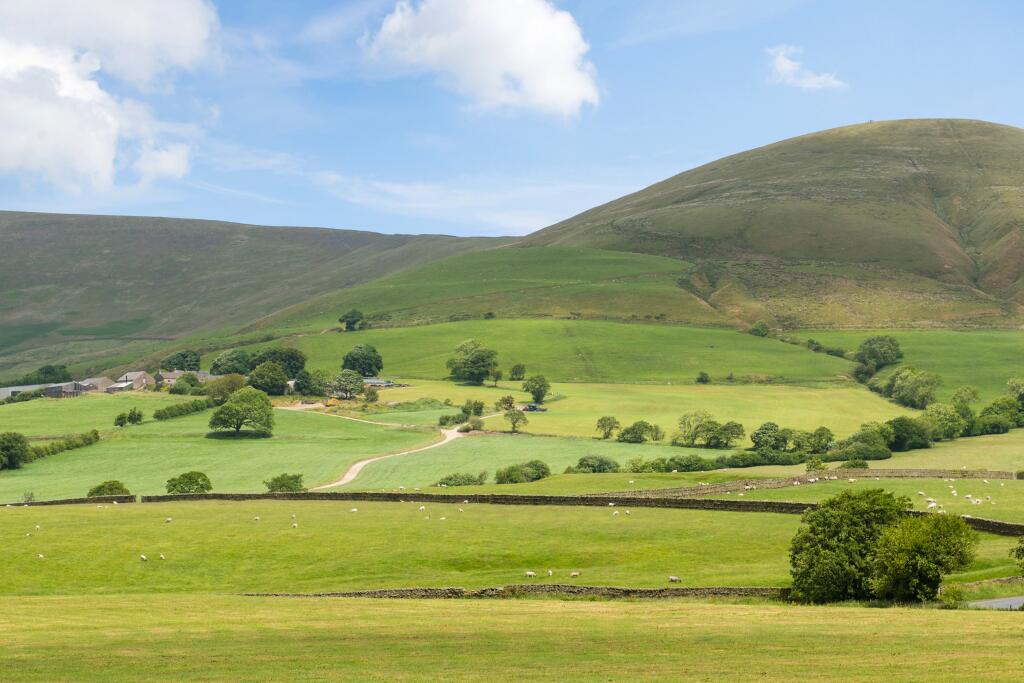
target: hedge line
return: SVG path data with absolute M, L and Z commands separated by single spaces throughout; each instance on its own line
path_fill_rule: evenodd
M 90 431 L 67 437 L 63 439 L 38 446 L 32 446 L 30 452 L 30 457 L 27 462 L 57 454 L 65 451 L 79 448 L 94 444 L 100 440 L 100 436 L 98 431 L 94 429 Z
M 191 414 L 215 407 L 216 403 L 212 398 L 203 398 L 186 402 L 178 403 L 155 411 L 153 416 L 156 420 L 160 421 Z

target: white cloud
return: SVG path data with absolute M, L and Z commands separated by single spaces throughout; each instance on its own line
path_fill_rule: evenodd
M 806 68 L 798 61 L 794 57 L 803 53 L 802 48 L 788 45 L 779 45 L 765 50 L 771 58 L 771 82 L 809 90 L 845 88 L 847 84 L 841 80 L 833 73 L 817 73 Z
M 589 48 L 572 15 L 555 7 L 545 0 L 503 0 L 496 2 L 473 0 L 423 0 L 417 4 L 402 0 L 385 19 L 379 31 L 367 41 L 366 48 L 371 57 L 384 63 L 393 63 L 437 73 L 447 85 L 485 108 L 509 107 L 531 109 L 568 117 L 577 115 L 584 104 L 597 105 L 599 98 L 594 66 L 584 58 Z
M 213 54 L 212 42 L 217 23 L 215 11 L 205 0 L 94 0 L 87 3 L 76 0 L 0 0 L 0 131 L 0 171 L 25 180 L 39 178 L 68 192 L 108 189 L 115 185 L 119 170 L 133 169 L 140 183 L 147 184 L 161 177 L 181 178 L 188 170 L 188 145 L 180 139 L 195 135 L 195 128 L 159 121 L 147 106 L 134 99 L 115 94 L 106 78 L 112 77 L 138 88 L 156 87 L 176 69 L 192 68 Z

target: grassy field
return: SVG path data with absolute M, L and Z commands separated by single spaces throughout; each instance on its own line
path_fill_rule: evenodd
M 797 336 L 813 338 L 823 343 L 853 350 L 868 336 L 875 334 L 886 334 L 896 337 L 905 353 L 903 364 L 935 372 L 944 377 L 944 383 L 939 392 L 940 398 L 948 398 L 957 387 L 964 385 L 974 385 L 981 393 L 984 402 L 1003 394 L 1008 377 L 1024 375 L 1021 359 L 1024 355 L 1024 332 L 989 330 L 964 331 L 942 330 L 868 330 L 856 331 L 802 330 Z
M 99 603 L 92 597 L 0 598 L 0 609 L 6 617 L 0 624 L 0 668 L 8 681 L 102 681 L 144 678 L 155 681 L 258 680 L 490 680 L 504 674 L 519 680 L 682 680 L 921 681 L 974 679 L 1016 681 L 1024 661 L 1019 649 L 1019 615 L 1007 613 L 966 614 L 954 611 L 699 603 L 688 601 L 606 603 L 544 600 L 474 601 L 379 601 L 352 599 L 301 600 L 183 595 L 179 596 L 107 596 Z
M 566 582 L 570 571 L 581 571 L 581 582 L 595 585 L 664 586 L 669 575 L 679 576 L 684 586 L 732 585 L 788 586 L 788 546 L 800 520 L 796 515 L 640 508 L 615 516 L 605 507 L 455 505 L 408 503 L 252 501 L 244 502 L 190 502 L 127 505 L 0 508 L 0 547 L 5 548 L 6 576 L 0 594 L 79 594 L 181 592 L 308 592 L 389 587 L 444 586 L 480 587 L 521 582 L 527 569 L 538 572 L 538 581 Z M 1007 552 L 1016 540 L 985 535 L 975 565 L 953 579 L 978 579 L 1015 573 Z M 144 552 L 151 561 L 138 560 Z
M 825 425 L 841 436 L 853 433 L 863 422 L 887 419 L 910 412 L 856 385 L 819 387 L 752 385 L 653 385 L 556 383 L 546 404 L 547 412 L 529 414 L 529 424 L 522 430 L 528 433 L 595 437 L 595 421 L 602 415 L 614 415 L 625 425 L 641 419 L 658 424 L 671 436 L 682 413 L 705 409 L 721 420 L 736 420 L 745 426 L 748 433 L 764 422 L 771 420 L 788 427 L 810 429 Z M 381 394 L 381 402 L 408 402 L 422 398 L 449 399 L 458 406 L 468 399 L 483 400 L 489 410 L 496 399 L 509 393 L 525 403 L 530 395 L 520 392 L 520 383 L 502 382 L 497 386 L 471 387 L 443 381 L 409 380 L 412 386 L 385 390 Z M 417 419 L 412 413 L 395 412 L 371 416 L 374 420 L 416 423 Z M 507 424 L 499 416 L 486 422 L 491 429 L 508 429 Z M 432 411 L 429 416 L 434 420 L 439 411 Z
M 190 398 L 161 393 L 143 392 L 131 392 L 118 394 L 91 393 L 74 399 L 42 399 L 0 406 L 0 431 L 15 431 L 30 437 L 57 436 L 97 429 L 102 432 L 112 430 L 115 416 L 136 407 L 143 412 L 146 420 L 152 421 L 152 413 L 156 410 Z
M 724 382 L 731 372 L 736 377 L 774 378 L 775 382 L 802 383 L 839 382 L 853 367 L 849 361 L 729 329 L 577 320 L 497 320 L 479 320 L 343 333 L 331 332 L 290 338 L 284 341 L 307 353 L 309 367 L 337 370 L 345 353 L 358 344 L 373 344 L 384 357 L 384 375 L 424 379 L 444 379 L 448 373 L 445 363 L 459 343 L 472 337 L 498 351 L 499 365 L 507 370 L 512 364 L 525 363 L 529 374 L 543 374 L 551 380 L 575 382 L 659 383 L 692 384 L 699 371 L 708 372 L 714 381 Z M 214 354 L 203 358 L 204 363 L 213 363 Z
M 932 448 L 893 454 L 893 458 L 877 465 L 880 467 L 908 468 L 969 469 L 983 469 L 1009 471 L 1017 471 L 1024 470 L 1024 429 L 1015 429 L 1004 435 L 993 435 L 963 439 L 935 444 Z
M 374 455 L 405 450 L 437 439 L 436 432 L 419 429 L 399 429 L 359 423 L 321 415 L 277 410 L 275 414 L 276 427 L 273 438 L 207 438 L 209 412 L 121 429 L 95 445 L 63 453 L 33 462 L 20 469 L 0 471 L 0 502 L 20 501 L 24 492 L 31 491 L 39 499 L 83 496 L 90 487 L 109 479 L 121 480 L 135 493 L 163 493 L 166 479 L 191 470 L 203 471 L 210 477 L 216 491 L 264 491 L 263 481 L 282 472 L 303 473 L 307 485 L 333 480 L 357 460 Z M 51 403 L 38 408 L 45 409 L 58 404 Z

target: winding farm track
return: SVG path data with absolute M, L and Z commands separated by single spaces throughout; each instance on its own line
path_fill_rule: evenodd
M 339 480 L 311 488 L 312 491 L 324 490 L 344 485 L 353 481 L 368 464 L 385 459 L 417 453 L 442 446 L 466 435 L 456 429 L 441 429 L 442 439 L 425 446 L 405 451 L 379 456 L 358 461 L 352 464 Z M 348 416 L 317 412 L 320 414 L 352 421 L 381 426 L 392 427 L 401 427 L 404 425 L 367 420 Z M 281 407 L 282 410 L 305 411 L 309 413 L 309 409 L 293 407 Z M 493 414 L 484 418 L 493 417 Z

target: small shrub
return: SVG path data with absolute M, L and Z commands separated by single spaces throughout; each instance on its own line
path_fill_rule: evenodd
M 476 475 L 469 473 L 454 473 L 444 476 L 433 485 L 439 487 L 450 487 L 480 485 L 486 483 L 487 473 L 482 471 Z
M 439 417 L 438 422 L 439 426 L 444 427 L 450 427 L 467 422 L 467 417 L 465 413 L 460 412 L 455 414 L 443 415 Z
M 180 494 L 207 493 L 212 490 L 212 484 L 209 478 L 205 473 L 197 471 L 190 471 L 167 480 L 166 485 L 166 492 L 169 494 Z
M 495 483 L 500 484 L 526 483 L 539 480 L 550 476 L 550 469 L 544 462 L 537 460 L 533 460 L 524 463 L 511 465 L 505 468 L 498 470 L 495 474 Z
M 292 474 L 284 473 L 263 482 L 269 493 L 302 492 L 306 490 L 303 484 L 303 474 Z
M 117 480 L 108 480 L 88 490 L 87 497 L 107 496 L 116 495 L 130 495 L 128 488 L 121 482 Z
M 128 417 L 127 413 L 122 412 L 115 417 L 114 422 L 114 426 L 119 427 L 123 427 L 127 425 L 128 421 Z
M 141 411 L 136 407 L 132 407 L 127 413 L 126 417 L 128 424 L 136 425 L 140 424 L 144 420 L 143 415 Z
M 965 600 L 965 595 L 963 589 L 958 586 L 952 585 L 943 588 L 938 596 L 941 604 L 941 609 L 959 609 Z
M 868 469 L 869 465 L 866 460 L 858 458 L 854 458 L 843 462 L 838 467 L 838 469 Z
M 706 372 L 702 371 L 698 373 L 694 381 L 698 384 L 709 384 L 711 381 L 711 376 Z
M 748 329 L 749 334 L 760 337 L 766 337 L 769 335 L 770 331 L 769 327 L 765 321 L 757 321 L 753 326 Z
M 22 494 L 22 503 L 33 503 L 36 499 L 34 492 L 30 491 L 27 491 Z
M 618 472 L 620 469 L 618 462 L 606 456 L 596 455 L 587 455 L 580 458 L 576 466 L 570 466 L 564 471 L 567 473 L 605 473 Z
M 827 468 L 821 457 L 810 457 L 806 462 L 806 472 L 817 472 L 826 470 Z

